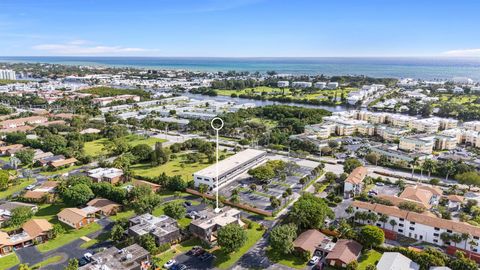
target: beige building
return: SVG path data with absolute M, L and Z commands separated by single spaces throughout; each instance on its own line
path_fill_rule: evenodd
M 431 154 L 433 150 L 434 143 L 433 138 L 421 138 L 409 137 L 411 138 L 401 137 L 399 143 L 399 149 L 404 151 L 420 153 Z

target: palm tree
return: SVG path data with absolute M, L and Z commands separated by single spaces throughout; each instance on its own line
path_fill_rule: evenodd
M 464 250 L 465 249 L 466 251 L 467 247 L 467 243 L 469 238 L 471 237 L 469 233 L 462 233 L 461 236 L 461 240 L 465 242 Z
M 397 224 L 397 222 L 393 219 L 392 218 L 389 222 L 392 227 L 392 230 L 394 230 L 394 229 Z
M 443 168 L 444 167 L 446 172 L 446 176 L 445 181 L 448 181 L 448 177 L 454 172 L 455 166 L 453 162 L 454 161 L 449 160 L 443 164 Z
M 385 224 L 388 220 L 388 216 L 384 214 L 380 214 L 379 221 L 381 221 L 383 224 L 383 228 L 385 228 Z
M 411 179 L 412 178 L 413 180 L 414 176 L 414 171 L 416 166 L 418 165 L 419 157 L 415 157 L 409 162 L 411 163 L 409 163 L 412 169 Z
M 428 174 L 429 179 L 431 175 L 431 172 L 435 170 L 437 166 L 437 164 L 434 160 L 428 159 L 427 160 L 426 159 L 422 165 L 423 170 L 425 170 L 429 173 Z
M 450 238 L 452 242 L 456 243 L 455 244 L 455 248 L 456 247 L 458 246 L 456 245 L 462 241 L 462 236 L 459 234 L 452 234 Z
M 441 232 L 440 238 L 445 245 L 446 242 L 450 242 L 451 238 L 450 234 L 449 234 L 445 232 L 443 232 L 442 234 Z
M 470 240 L 468 244 L 470 245 L 470 249 L 474 249 L 473 248 L 478 246 L 478 244 L 475 240 L 471 239 L 473 240 Z M 472 252 L 469 252 L 469 258 L 471 258 L 471 256 Z

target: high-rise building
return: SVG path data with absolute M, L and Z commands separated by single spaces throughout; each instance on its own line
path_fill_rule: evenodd
M 11 70 L 0 70 L 0 80 L 15 80 L 16 78 L 16 76 L 15 71 Z

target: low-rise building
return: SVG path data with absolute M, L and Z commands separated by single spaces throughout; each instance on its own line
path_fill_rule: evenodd
M 74 165 L 74 164 L 79 161 L 77 159 L 72 157 L 72 158 L 65 159 L 61 160 L 52 161 L 48 163 L 48 165 L 54 168 L 67 167 Z
M 30 116 L 32 117 L 28 117 L 13 119 L 7 120 L 0 122 L 0 128 L 5 129 L 15 128 L 28 125 L 36 125 L 48 122 L 48 118 L 47 117 L 39 116 Z
M 121 210 L 122 205 L 119 204 L 107 199 L 101 198 L 95 198 L 87 203 L 88 206 L 97 208 L 99 213 L 104 216 L 109 216 L 114 215 Z
M 410 259 L 402 254 L 398 252 L 385 252 L 380 259 L 377 264 L 376 267 L 377 270 L 419 270 L 420 268 L 418 264 L 414 262 Z
M 141 237 L 142 235 L 149 234 L 153 236 L 157 245 L 161 245 L 167 243 L 173 243 L 179 241 L 181 238 L 181 234 L 176 220 L 165 215 L 157 217 L 147 213 L 145 214 L 134 217 L 129 220 L 130 226 L 128 230 L 128 234 L 133 237 Z
M 217 241 L 217 233 L 220 228 L 232 223 L 235 223 L 243 227 L 245 225 L 241 218 L 241 212 L 234 208 L 224 207 L 219 213 L 215 213 L 213 210 L 209 209 L 199 212 L 199 218 L 191 222 L 189 226 L 189 231 L 203 241 L 209 244 L 215 244 Z
M 278 81 L 277 83 L 277 87 L 282 88 L 288 87 L 289 85 L 289 81 Z
M 413 152 L 419 153 L 430 154 L 433 152 L 434 142 L 433 137 L 420 137 L 416 136 L 418 137 L 404 137 L 400 138 L 399 145 L 399 149 L 404 151 Z
M 7 201 L 5 202 L 0 204 L 0 226 L 6 221 L 10 219 L 12 211 L 17 208 L 22 207 L 26 207 L 30 209 L 33 213 L 37 211 L 38 211 L 38 206 L 34 204 L 25 203 L 21 202 Z
M 66 224 L 71 227 L 77 229 L 79 229 L 85 226 L 94 222 L 95 220 L 95 212 L 88 212 L 82 209 L 76 208 L 65 208 L 57 214 L 58 220 L 63 223 Z
M 336 89 L 339 87 L 339 83 L 337 82 L 329 82 L 326 86 L 327 89 L 333 89 L 331 90 Z
M 350 263 L 359 259 L 363 246 L 357 242 L 353 240 L 345 239 L 339 239 L 335 244 L 335 245 L 325 258 L 326 264 L 330 266 L 337 267 L 346 267 Z
M 46 241 L 52 237 L 52 231 L 53 227 L 51 223 L 44 219 L 32 219 L 22 224 L 22 231 L 17 233 L 11 234 L 5 233 L 7 232 L 0 231 L 0 255 L 4 255 L 10 253 L 15 250 L 21 248 L 28 246 L 34 245 L 36 243 L 42 243 Z
M 55 181 L 45 181 L 38 187 L 32 190 L 27 191 L 22 197 L 30 201 L 37 202 L 52 202 L 56 189 L 57 185 L 58 187 L 59 182 Z
M 327 83 L 325 82 L 315 82 L 314 85 L 315 88 L 320 89 L 325 89 L 327 85 Z
M 312 87 L 312 83 L 311 82 L 295 81 L 297 82 L 292 82 L 292 87 L 295 88 L 305 88 Z
M 345 180 L 344 185 L 344 197 L 347 198 L 353 197 L 359 194 L 363 191 L 364 185 L 363 181 L 367 175 L 368 173 L 367 168 L 366 168 L 362 166 L 354 169 Z
M 78 268 L 80 270 L 143 270 L 150 269 L 150 253 L 138 244 L 134 244 L 120 250 L 115 247 L 111 247 L 103 251 L 99 252 L 95 254 L 91 257 L 91 262 L 85 265 Z
M 124 176 L 123 170 L 116 168 L 98 168 L 87 171 L 87 175 L 95 182 L 107 182 L 111 184 L 115 184 L 121 182 L 123 182 L 123 174 Z

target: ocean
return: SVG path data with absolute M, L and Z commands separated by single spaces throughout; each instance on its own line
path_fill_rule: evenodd
M 443 80 L 455 77 L 467 77 L 480 82 L 480 58 L 354 58 L 350 57 L 342 58 L 335 57 L 309 58 L 219 58 L 185 57 L 55 57 L 0 57 L 0 62 L 24 62 L 98 66 L 131 67 L 150 69 L 182 69 L 194 71 L 204 71 L 209 72 L 233 70 L 237 71 L 264 72 L 273 70 L 281 74 L 306 75 L 364 75 L 374 77 L 410 78 L 429 80 Z

